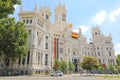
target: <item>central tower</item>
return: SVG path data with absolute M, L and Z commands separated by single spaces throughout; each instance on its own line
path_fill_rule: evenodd
M 57 5 L 59 6 L 56 6 L 54 13 L 55 15 L 55 22 L 58 23 L 66 23 L 66 12 L 65 5 L 62 5 L 61 2 Z

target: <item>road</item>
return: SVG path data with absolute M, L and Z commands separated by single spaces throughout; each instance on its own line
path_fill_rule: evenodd
M 69 75 L 65 76 L 67 75 L 60 77 L 42 77 L 28 76 L 23 76 L 9 77 L 0 77 L 0 80 L 120 80 L 120 79 L 111 79 L 98 77 L 91 76 L 87 76 L 73 75 L 69 76 L 71 75 L 67 76 Z

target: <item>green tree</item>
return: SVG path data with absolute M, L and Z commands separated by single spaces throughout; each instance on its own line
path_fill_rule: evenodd
M 65 73 L 67 70 L 67 63 L 65 61 L 61 61 L 60 64 L 60 70 Z
M 56 71 L 60 70 L 60 62 L 57 60 L 55 60 L 54 63 L 54 71 Z
M 98 66 L 98 60 L 94 57 L 84 57 L 83 60 L 82 64 L 82 68 L 88 70 L 96 69 Z
M 18 58 L 26 55 L 27 47 L 27 37 L 28 33 L 25 28 L 24 23 L 20 22 L 18 22 L 16 23 L 14 18 L 3 18 L 5 19 L 0 19 L 0 52 L 4 57 L 4 61 L 6 65 L 7 66 L 10 61 L 12 61 L 12 65 L 17 58 Z
M 114 74 L 114 67 L 111 63 L 109 66 L 110 72 L 111 70 Z
M 120 67 L 120 54 L 116 56 L 118 57 L 116 59 L 117 65 L 119 65 Z
M 8 14 L 13 14 L 15 9 L 14 6 L 14 5 L 18 5 L 21 4 L 21 0 L 0 0 L 0 19 L 8 17 Z
M 70 60 L 68 63 L 68 71 L 70 71 L 70 74 L 73 70 L 74 72 L 74 65 Z
M 120 74 L 120 66 L 117 66 L 118 71 Z
M 98 72 L 101 73 L 102 73 L 103 69 L 103 68 L 100 64 L 98 67 Z

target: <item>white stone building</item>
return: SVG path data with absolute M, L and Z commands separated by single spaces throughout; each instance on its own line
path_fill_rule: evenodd
M 45 5 L 38 10 L 37 6 L 36 5 L 33 11 L 26 11 L 22 10 L 22 7 L 21 7 L 19 15 L 19 20 L 25 23 L 26 28 L 29 32 L 28 41 L 27 48 L 28 46 L 28 52 L 27 56 L 23 59 L 23 58 L 18 59 L 14 65 L 14 68 L 22 73 L 27 74 L 29 74 L 31 71 L 37 74 L 41 74 L 44 71 L 53 69 L 53 64 L 55 59 L 61 60 L 65 60 L 66 62 L 71 61 L 75 63 L 75 71 L 78 71 L 78 63 L 82 62 L 83 57 L 86 56 L 93 56 L 97 58 L 99 62 L 99 64 L 103 64 L 110 65 L 108 64 L 116 65 L 115 56 L 114 46 L 112 42 L 112 38 L 111 35 L 107 36 L 104 36 L 101 31 L 99 27 L 100 26 L 93 27 L 91 30 L 92 37 L 91 42 L 92 43 L 87 43 L 86 37 L 82 34 L 81 29 L 79 29 L 79 33 L 73 33 L 71 24 L 67 23 L 66 18 L 67 12 L 65 8 L 65 6 L 60 3 L 55 7 L 54 13 L 55 21 L 54 23 L 51 23 L 50 19 L 52 14 L 51 13 L 50 8 Z M 75 37 L 71 35 L 75 35 L 76 37 L 77 38 L 72 38 Z

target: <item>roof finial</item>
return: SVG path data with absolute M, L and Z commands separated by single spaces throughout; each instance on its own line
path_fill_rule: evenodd
M 61 0 L 59 0 L 59 5 L 61 5 Z
M 36 2 L 34 9 L 35 12 L 38 12 L 37 4 Z

